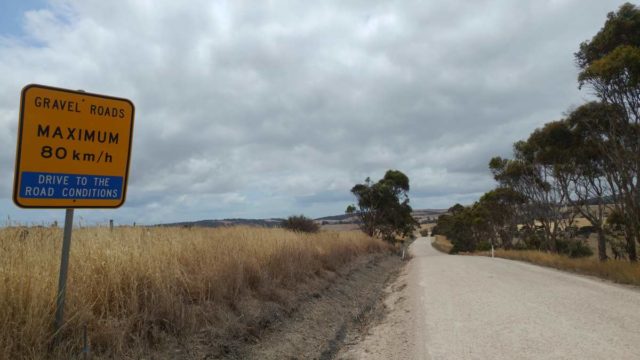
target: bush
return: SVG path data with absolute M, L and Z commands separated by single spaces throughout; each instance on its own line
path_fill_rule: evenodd
M 491 243 L 487 241 L 479 241 L 476 247 L 477 252 L 478 251 L 487 251 L 491 250 Z
M 513 250 L 530 250 L 525 242 L 521 241 L 519 241 L 513 246 Z
M 429 230 L 427 229 L 423 229 L 419 231 L 421 236 L 425 237 L 429 236 Z
M 563 233 L 563 237 L 564 236 L 567 238 L 573 238 L 578 234 L 579 230 L 580 229 L 576 226 L 568 226 L 564 229 Z
M 593 255 L 592 249 L 581 240 L 557 240 L 558 252 L 566 255 L 573 258 L 589 257 Z
M 594 226 L 583 226 L 578 229 L 577 234 L 582 236 L 587 237 L 592 233 L 594 233 L 596 230 Z
M 573 258 L 585 257 L 589 257 L 593 255 L 594 254 L 592 249 L 582 241 L 577 241 L 573 247 L 572 246 L 570 251 L 569 256 Z
M 320 230 L 320 226 L 311 219 L 306 217 L 303 214 L 298 216 L 291 216 L 282 222 L 282 227 L 288 230 L 297 232 L 316 233 Z
M 524 248 L 532 250 L 540 250 L 543 248 L 544 240 L 544 235 L 541 230 L 536 228 L 532 228 L 526 225 L 519 230 L 519 235 L 520 239 L 524 242 Z

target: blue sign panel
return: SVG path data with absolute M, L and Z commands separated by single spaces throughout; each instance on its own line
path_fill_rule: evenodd
M 123 177 L 117 176 L 104 176 L 52 173 L 31 172 L 22 172 L 22 178 L 19 191 L 20 197 L 25 198 L 52 199 L 84 199 L 111 200 L 121 198 L 123 186 Z

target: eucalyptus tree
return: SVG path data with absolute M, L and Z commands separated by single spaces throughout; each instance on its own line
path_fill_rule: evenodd
M 599 103 L 588 103 L 574 110 L 567 119 L 549 123 L 534 132 L 529 141 L 532 148 L 534 162 L 552 166 L 553 176 L 563 194 L 563 200 L 570 210 L 585 217 L 598 232 L 598 251 L 600 260 L 606 260 L 606 240 L 604 230 L 604 225 L 608 208 L 612 206 L 611 202 L 616 188 L 612 179 L 613 173 L 604 155 L 604 133 L 597 130 L 607 116 L 613 116 L 607 111 L 607 106 Z
M 450 253 L 467 252 L 474 252 L 477 248 L 479 232 L 477 227 L 478 223 L 474 221 L 474 215 L 471 208 L 457 204 L 448 210 L 448 214 L 440 215 L 436 226 L 439 234 L 446 236 L 453 245 Z
M 563 179 L 563 187 L 567 195 L 567 201 L 572 207 L 591 223 L 598 235 L 598 258 L 602 261 L 607 260 L 605 226 L 607 215 L 614 210 L 624 213 L 625 203 L 621 197 L 618 185 L 619 179 L 615 164 L 611 163 L 607 151 L 613 146 L 608 124 L 617 116 L 621 116 L 617 107 L 598 102 L 590 102 L 579 107 L 572 111 L 564 122 L 572 135 L 572 146 L 566 150 L 568 155 L 568 161 L 560 166 L 566 175 Z M 631 244 L 636 240 L 631 239 Z
M 521 208 L 522 222 L 533 230 L 539 223 L 542 228 L 544 236 L 544 245 L 547 250 L 556 252 L 558 248 L 558 235 L 566 225 L 566 213 L 563 207 L 565 194 L 555 176 L 553 164 L 545 161 L 540 161 L 539 146 L 541 142 L 540 130 L 536 130 L 527 141 L 519 141 L 514 144 L 514 159 L 504 159 L 500 157 L 492 158 L 489 165 L 495 179 L 502 187 L 506 187 L 519 194 L 527 201 Z
M 410 188 L 408 176 L 397 170 L 388 170 L 382 179 L 375 183 L 368 177 L 363 184 L 356 184 L 351 190 L 357 200 L 357 207 L 353 205 L 348 205 L 346 213 L 355 214 L 360 218 L 362 230 L 370 236 L 378 236 L 388 241 L 394 240 L 396 236 L 410 236 L 419 224 L 411 215 L 412 209 L 409 203 L 408 192 Z
M 639 186 L 640 160 L 640 10 L 634 5 L 626 3 L 615 12 L 609 13 L 603 27 L 591 40 L 583 42 L 575 55 L 576 61 L 580 69 L 579 80 L 580 87 L 588 86 L 603 103 L 617 107 L 621 116 L 609 117 L 606 126 L 606 134 L 607 148 L 604 154 L 613 170 L 615 175 L 613 179 L 620 196 L 619 200 L 624 206 L 623 217 L 628 238 L 627 245 L 630 261 L 637 261 L 636 240 L 640 240 L 640 190 Z
M 513 244 L 513 240 L 517 233 L 521 209 L 526 201 L 523 195 L 507 187 L 499 187 L 484 194 L 479 200 L 476 205 L 476 216 L 486 223 L 490 230 L 491 235 L 492 245 L 499 246 L 509 250 Z

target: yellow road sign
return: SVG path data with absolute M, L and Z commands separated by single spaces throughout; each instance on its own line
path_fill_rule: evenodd
M 126 99 L 32 84 L 22 89 L 13 199 L 18 206 L 28 208 L 114 208 L 122 205 L 125 199 L 131 149 L 134 117 L 134 104 Z

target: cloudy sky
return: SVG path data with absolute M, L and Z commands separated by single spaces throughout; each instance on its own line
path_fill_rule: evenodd
M 11 0 L 0 3 L 0 222 L 8 218 L 29 224 L 63 219 L 63 210 L 21 210 L 11 202 L 20 91 L 25 84 L 35 83 L 129 98 L 137 105 L 127 203 L 118 210 L 79 210 L 76 216 L 89 224 L 114 219 L 120 223 L 151 223 L 232 217 L 261 218 L 300 214 L 315 217 L 342 213 L 353 199 L 348 189 L 368 176 L 378 180 L 387 169 L 398 169 L 409 175 L 413 208 L 446 208 L 457 202 L 470 203 L 495 185 L 486 167 L 492 155 L 509 156 L 512 144 L 546 122 L 560 118 L 567 109 L 588 99 L 590 93 L 578 90 L 573 55 L 581 41 L 589 39 L 602 27 L 607 13 L 618 8 L 622 1 L 572 0 L 280 1 L 195 1 Z

